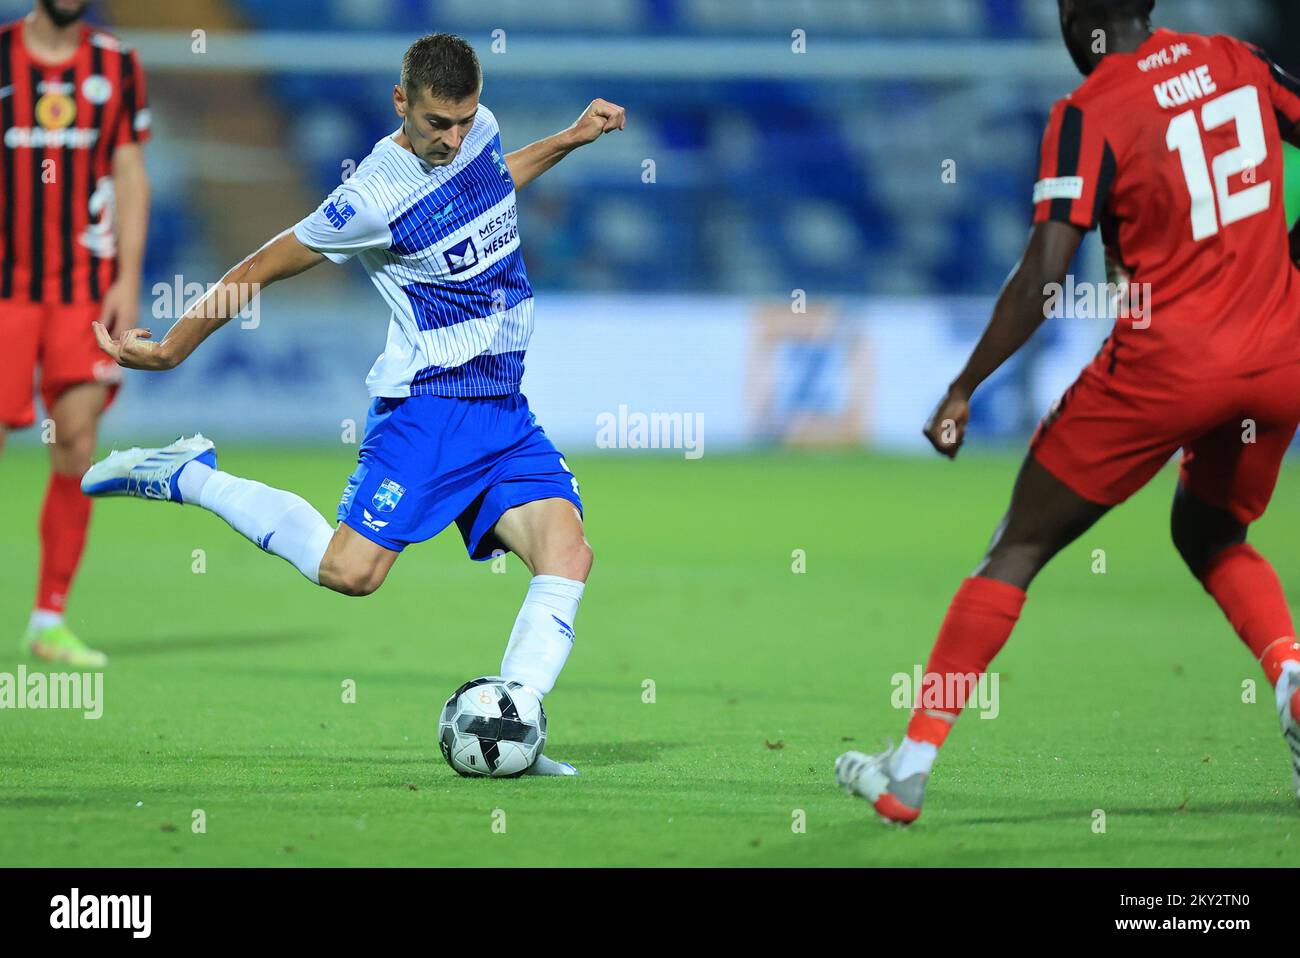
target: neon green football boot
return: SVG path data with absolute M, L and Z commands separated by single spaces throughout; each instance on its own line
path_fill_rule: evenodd
M 63 623 L 40 628 L 29 627 L 23 638 L 23 644 L 34 656 L 47 661 L 85 668 L 101 668 L 107 665 L 107 657 L 103 653 L 90 648 Z

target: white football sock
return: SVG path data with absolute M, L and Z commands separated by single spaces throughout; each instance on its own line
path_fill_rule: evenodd
M 240 533 L 263 549 L 287 560 L 312 582 L 318 584 L 320 564 L 334 531 L 326 519 L 305 500 L 296 494 L 210 468 L 203 463 L 191 462 L 184 467 L 178 479 L 182 498 L 218 515 Z M 198 497 L 190 498 L 186 491 L 188 474 L 193 473 Z M 207 475 L 195 468 L 199 466 L 207 470 Z
M 890 760 L 890 774 L 896 779 L 904 780 L 917 773 L 929 774 L 937 756 L 938 747 L 931 743 L 916 741 L 905 736 L 900 746 Z
M 33 630 L 41 630 L 62 624 L 65 617 L 60 613 L 40 608 L 33 610 L 29 622 L 29 628 Z
M 538 575 L 533 578 L 511 634 L 501 665 L 501 674 L 505 679 L 520 682 L 542 697 L 551 691 L 567 659 L 574 640 L 573 624 L 584 589 L 584 582 L 551 575 Z
M 196 460 L 192 460 L 183 466 L 177 477 L 177 488 L 183 502 L 189 504 L 198 504 L 202 488 L 215 471 L 212 467 L 203 462 Z

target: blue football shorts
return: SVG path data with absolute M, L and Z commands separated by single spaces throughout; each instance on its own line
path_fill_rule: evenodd
M 485 560 L 506 548 L 491 532 L 506 510 L 540 499 L 563 498 L 582 511 L 577 482 L 560 453 L 535 420 L 522 393 L 502 397 L 456 398 L 422 395 L 406 398 L 375 398 L 371 404 L 356 469 L 349 478 L 338 509 L 338 520 L 384 548 L 400 552 L 406 545 L 433 538 L 454 520 L 473 560 Z

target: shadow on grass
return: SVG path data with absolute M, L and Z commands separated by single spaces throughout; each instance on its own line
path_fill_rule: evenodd
M 306 765 L 390 766 L 444 764 L 435 744 L 431 750 L 412 745 L 401 747 L 398 755 L 377 755 L 370 751 L 360 755 L 338 755 L 333 752 L 316 751 L 291 753 L 204 753 L 201 760 L 237 763 L 245 767 L 267 768 Z M 557 743 L 546 747 L 546 754 L 557 761 L 568 761 L 580 768 L 626 765 L 653 762 L 661 758 L 666 750 L 676 747 L 675 743 L 642 741 L 611 743 Z M 381 747 L 380 751 L 391 752 L 391 747 Z
M 627 741 L 604 743 L 558 743 L 553 746 L 547 745 L 546 754 L 557 761 L 567 761 L 582 769 L 584 765 L 594 767 L 652 762 L 661 758 L 665 750 L 676 747 L 676 743 L 641 741 Z
M 122 642 L 107 640 L 99 643 L 99 647 L 110 657 L 139 657 L 197 651 L 260 648 L 313 643 L 337 638 L 339 633 L 317 630 L 285 630 L 277 632 L 267 632 L 251 634 L 194 634 L 146 640 L 129 640 Z
M 10 796 L 0 796 L 0 808 L 9 809 L 18 809 L 53 808 L 68 807 L 77 803 L 68 799 L 67 794 L 49 795 L 40 795 L 21 794 Z
M 1293 807 L 1284 799 L 1270 800 L 1233 801 L 1199 804 L 1190 800 L 1184 804 L 1175 805 L 1126 807 L 1099 805 L 1105 812 L 1108 819 L 1120 816 L 1163 818 L 1185 815 L 1209 816 L 1238 815 L 1276 815 L 1279 811 Z M 1019 825 L 1039 822 L 1068 821 L 1087 821 L 1091 809 L 1072 808 L 1039 813 L 949 819 L 945 825 Z
M 382 746 L 357 754 L 339 754 L 337 748 L 296 751 L 292 752 L 278 749 L 265 751 L 253 750 L 238 753 L 205 751 L 192 757 L 199 766 L 230 763 L 245 768 L 279 768 L 291 766 L 373 766 L 377 767 L 431 764 L 443 764 L 435 744 L 431 750 L 412 743 L 404 746 Z M 675 743 L 642 741 L 611 743 L 559 743 L 547 747 L 546 754 L 558 761 L 569 761 L 581 768 L 585 765 L 594 767 L 651 762 L 659 759 L 666 750 L 676 747 Z
M 348 754 L 341 755 L 334 751 L 321 751 L 290 753 L 204 753 L 193 763 L 201 767 L 208 765 L 229 763 L 244 769 L 281 769 L 288 766 L 303 766 L 327 769 L 343 766 L 386 766 L 420 764 L 429 764 L 431 752 L 413 749 L 405 754 L 394 756 L 375 756 L 368 753 L 360 755 Z

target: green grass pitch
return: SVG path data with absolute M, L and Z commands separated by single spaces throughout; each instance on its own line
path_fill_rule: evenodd
M 571 460 L 582 482 L 596 562 L 568 667 L 548 702 L 551 756 L 578 764 L 581 779 L 460 780 L 437 755 L 436 714 L 442 701 L 462 680 L 496 671 L 528 574 L 512 557 L 504 574 L 467 560 L 454 529 L 406 553 L 379 594 L 356 600 L 319 590 L 200 510 L 120 499 L 100 503 L 70 613 L 75 629 L 110 655 L 101 720 L 61 711 L 0 711 L 0 862 L 12 865 L 1291 865 L 1300 853 L 1300 821 L 1270 695 L 1258 667 L 1174 554 L 1165 529 L 1172 470 L 1094 529 L 1045 571 L 1002 658 L 999 717 L 964 716 L 940 758 L 917 826 L 888 829 L 833 785 L 835 755 L 901 735 L 906 715 L 890 706 L 890 677 L 923 661 L 952 592 L 977 559 L 1006 502 L 1017 458 L 987 454 L 947 461 L 869 456 L 710 456 L 700 460 L 634 455 Z M 7 632 L 0 671 L 15 671 L 35 577 L 36 517 L 46 474 L 42 449 L 13 447 L 0 464 L 0 632 Z M 352 462 L 348 449 L 224 448 L 223 468 L 300 492 L 330 516 Z M 1270 513 L 1251 537 L 1294 590 L 1300 562 L 1298 472 L 1288 466 Z M 1243 681 L 1259 682 L 1258 702 L 1243 703 Z M 806 553 L 806 573 L 792 572 L 794 550 Z M 346 679 L 356 682 L 356 704 L 342 702 Z M 204 811 L 206 833 L 192 832 L 194 810 Z M 1096 549 L 1105 550 L 1105 574 L 1093 572 Z M 1096 809 L 1105 812 L 1105 833 L 1094 832 Z M 192 571 L 201 548 L 207 571 Z

